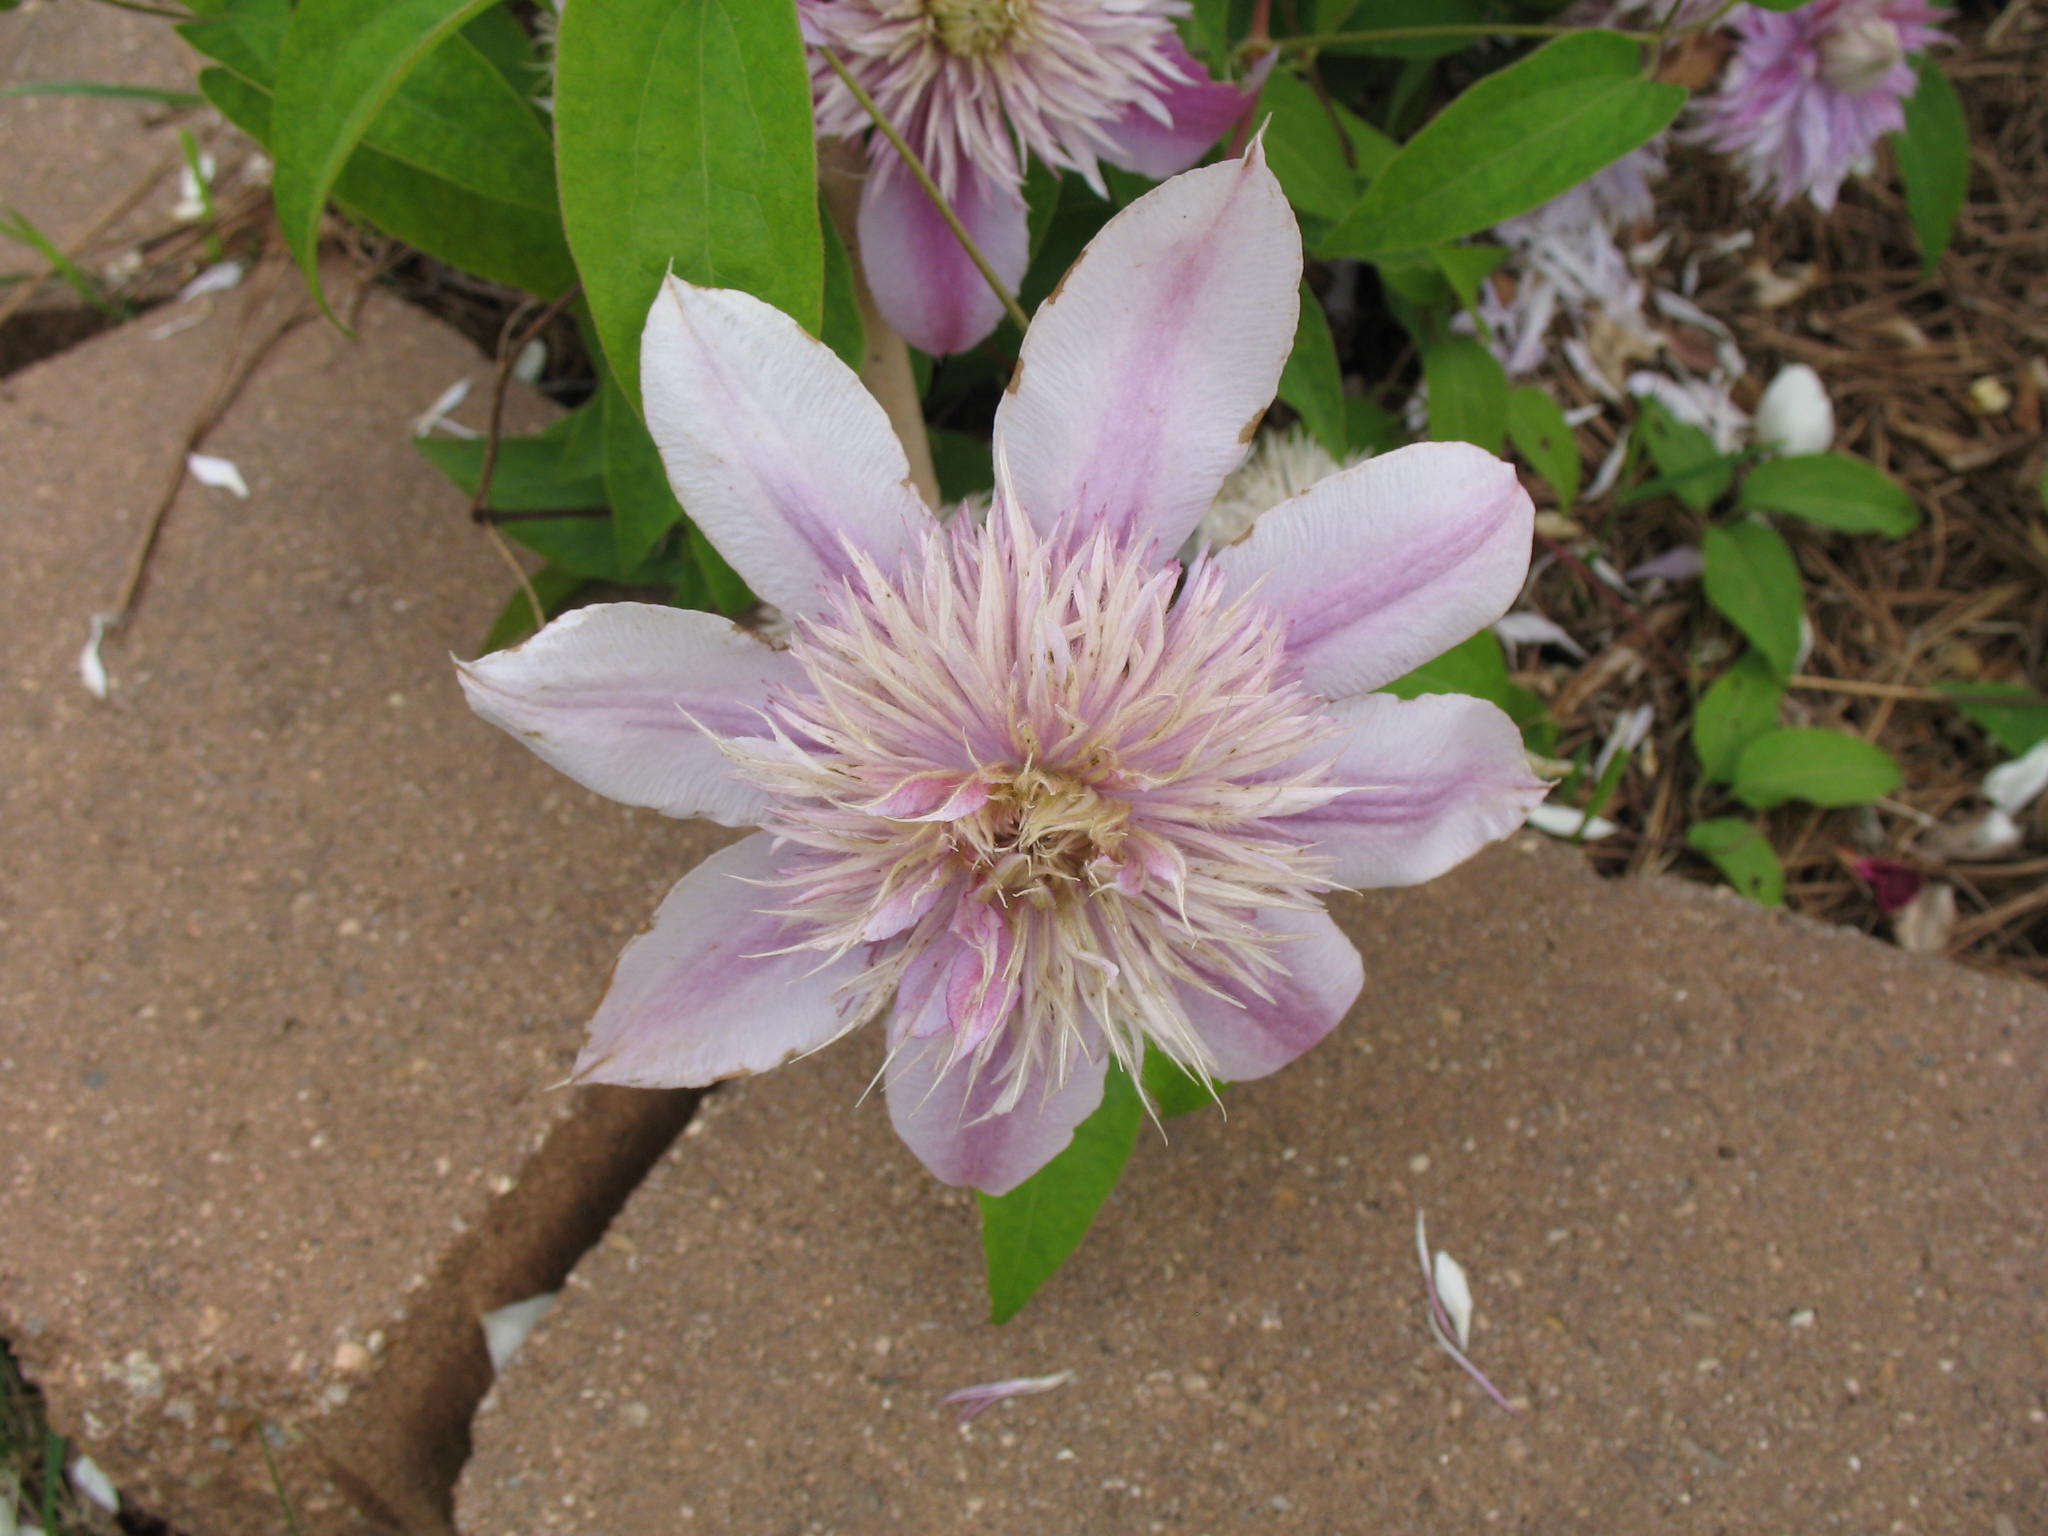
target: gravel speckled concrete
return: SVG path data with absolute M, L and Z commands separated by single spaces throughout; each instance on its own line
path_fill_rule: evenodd
M 1337 1037 L 1295 1067 L 1142 1144 L 1125 1184 L 1070 1267 L 1010 1326 L 982 1322 L 973 1206 L 928 1181 L 892 1136 L 879 1101 L 855 1109 L 876 1045 L 860 1040 L 716 1096 L 581 1270 L 482 1413 L 457 1512 L 468 1532 L 1167 1532 L 2033 1532 L 2048 1509 L 2048 1001 L 2038 994 L 1674 883 L 1601 884 L 1566 849 L 1515 845 L 1428 889 L 1339 904 L 1367 956 L 1368 999 Z M 1479 1311 L 1472 1352 L 1530 1411 L 1502 1414 L 1427 1340 L 1412 1233 L 1416 1207 L 1471 1274 Z M 966 1383 L 1071 1368 L 1073 1386 L 994 1409 L 962 1433 L 935 1400 Z

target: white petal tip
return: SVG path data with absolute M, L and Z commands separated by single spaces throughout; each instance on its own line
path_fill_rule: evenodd
M 239 499 L 248 500 L 251 493 L 238 467 L 233 461 L 219 457 L 190 452 L 187 459 L 187 470 L 201 485 L 227 490 Z
M 97 700 L 105 701 L 110 695 L 110 679 L 101 654 L 101 647 L 111 617 L 103 612 L 91 615 L 89 637 L 79 656 L 79 670 L 83 685 Z
M 484 1333 L 486 1346 L 494 1373 L 501 1373 L 516 1355 L 534 1328 L 552 1307 L 556 1299 L 556 1293 L 542 1293 L 504 1306 L 482 1315 L 479 1320 Z

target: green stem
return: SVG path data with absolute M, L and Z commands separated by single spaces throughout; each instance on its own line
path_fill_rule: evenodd
M 866 90 L 857 81 L 832 48 L 820 46 L 819 53 L 847 87 L 904 162 L 1020 331 L 1028 327 L 1029 319 L 1016 298 L 993 269 L 940 190 L 924 164 Z
M 1549 38 L 1565 36 L 1588 29 L 1550 24 L 1500 24 L 1446 24 L 1305 35 L 1271 40 L 1271 46 L 1284 50 L 1301 50 L 1360 43 L 1448 38 L 1502 36 Z M 1645 42 L 1655 40 L 1657 33 L 1611 29 L 1630 39 Z

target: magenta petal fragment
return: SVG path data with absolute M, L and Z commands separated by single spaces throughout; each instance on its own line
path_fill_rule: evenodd
M 1223 134 L 1244 119 L 1256 96 L 1230 84 L 1215 82 L 1175 35 L 1167 35 L 1158 50 L 1182 78 L 1159 94 L 1159 99 L 1170 115 L 1170 125 L 1134 105 L 1106 130 L 1117 148 L 1106 156 L 1116 164 L 1157 180 L 1172 176 L 1194 164 Z
M 1108 1052 L 1099 1039 L 1089 1041 L 1090 1057 L 1072 1061 L 1064 1081 L 1054 1081 L 1038 1063 L 1028 1067 L 1020 1098 L 1007 1114 L 989 1113 L 1004 1093 L 1003 1079 L 1018 1032 L 1013 1029 L 998 1034 L 982 1062 L 954 1061 L 951 1033 L 944 1030 L 922 1041 L 911 1034 L 894 1050 L 887 1067 L 885 1089 L 892 1121 L 899 1135 L 931 1173 L 945 1183 L 972 1187 L 992 1195 L 1004 1195 L 1035 1173 L 1070 1143 L 1075 1128 L 1101 1103 Z
M 1271 908 L 1258 913 L 1258 925 L 1279 940 L 1272 952 L 1283 974 L 1261 979 L 1266 996 L 1242 984 L 1220 979 L 1215 985 L 1222 997 L 1183 982 L 1179 999 L 1192 1028 L 1210 1050 L 1216 1075 L 1226 1082 L 1258 1079 L 1280 1069 L 1323 1039 L 1347 1013 L 1363 986 L 1363 963 L 1355 947 L 1324 911 Z
M 756 883 L 773 879 L 778 864 L 772 837 L 759 833 L 705 859 L 672 889 L 647 929 L 623 951 L 575 1068 L 577 1080 L 645 1087 L 693 1087 L 768 1070 L 832 1041 L 850 1025 L 837 989 L 864 969 L 866 955 L 857 951 L 831 961 L 814 950 L 774 953 L 790 943 L 794 930 L 782 919 L 762 912 L 780 901 L 782 891 Z
M 930 514 L 909 480 L 908 462 L 882 408 L 834 353 L 781 311 L 742 291 L 699 287 L 667 277 L 650 311 L 642 342 L 641 376 L 647 424 L 683 508 L 757 594 L 790 613 L 809 613 L 853 568 L 849 549 L 863 551 L 890 572 L 928 524 Z
M 1377 689 L 1474 634 L 1506 611 L 1525 580 L 1531 552 L 1533 505 L 1511 466 L 1480 448 L 1462 443 L 1415 444 L 1339 472 L 1261 516 L 1245 539 L 1216 553 L 1233 592 L 1251 591 L 1286 623 L 1289 649 L 1308 687 L 1332 699 Z
M 1070 514 L 1085 528 L 1098 521 L 1164 553 L 1179 548 L 1239 460 L 1274 393 L 1296 329 L 1301 253 L 1296 223 L 1284 195 L 1255 144 L 1246 157 L 1179 175 L 1135 201 L 1103 227 L 1034 318 L 995 423 L 996 451 L 1034 525 L 1045 531 Z
M 758 636 L 712 614 L 647 604 L 618 603 L 573 610 L 515 648 L 457 665 L 471 707 L 580 784 L 612 799 L 679 817 L 704 817 L 729 826 L 754 825 L 762 809 L 761 793 L 732 774 L 715 737 L 743 738 L 767 735 L 762 713 L 771 685 L 802 686 L 798 665 Z
M 1273 823 L 1316 844 L 1316 852 L 1335 859 L 1334 880 L 1359 889 L 1411 885 L 1432 879 L 1520 827 L 1548 790 L 1532 773 L 1519 731 L 1504 713 L 1489 702 L 1459 695 L 1427 695 L 1411 700 L 1373 694 L 1340 702 L 1330 713 L 1353 733 L 1330 771 L 1333 783 L 1361 786 L 1324 806 Z
M 935 355 L 962 352 L 985 338 L 1003 318 L 1002 302 L 893 149 L 879 144 L 862 196 L 856 227 L 864 274 L 882 315 L 910 344 Z M 1028 215 L 1021 196 L 965 165 L 960 186 L 951 200 L 954 212 L 1005 285 L 1014 293 L 1029 263 Z

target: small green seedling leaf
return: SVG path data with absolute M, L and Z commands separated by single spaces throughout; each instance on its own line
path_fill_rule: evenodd
M 1687 831 L 1687 845 L 1713 862 L 1734 888 L 1744 896 L 1765 906 L 1781 906 L 1784 898 L 1785 878 L 1782 863 L 1761 830 L 1755 824 L 1740 818 L 1719 818 L 1696 823 Z
M 1894 539 L 1912 531 L 1921 521 L 1921 511 L 1909 492 L 1872 464 L 1843 455 L 1819 454 L 1776 458 L 1756 465 L 1744 480 L 1736 503 L 1745 509 L 1792 515 L 1818 525 L 1853 533 L 1874 532 Z
M 1751 742 L 1740 754 L 1733 782 L 1734 795 L 1752 808 L 1762 810 L 1795 800 L 1827 808 L 1863 805 L 1896 791 L 1903 777 L 1898 765 L 1882 748 L 1856 737 L 1826 729 L 1794 729 L 1769 732 Z
M 1733 456 L 1722 453 L 1704 431 L 1676 417 L 1660 400 L 1643 396 L 1640 405 L 1639 431 L 1659 474 L 1657 485 L 1694 511 L 1706 511 L 1727 494 L 1733 482 Z M 1641 489 L 1630 500 L 1640 499 Z
M 1495 245 L 1441 245 L 1430 248 L 1428 255 L 1466 308 L 1476 309 L 1480 301 L 1479 286 L 1501 263 L 1508 254 L 1506 247 Z
M 2048 701 L 2027 688 L 2016 684 L 1955 682 L 1936 684 L 1941 691 L 1962 695 L 1955 700 L 1958 710 L 1988 733 L 2011 756 L 2020 757 L 2048 738 Z
M 1134 1146 L 1144 1116 L 1139 1094 L 1129 1075 L 1112 1065 L 1107 1077 L 1102 1105 L 1077 1128 L 1071 1145 L 1006 1196 L 979 1195 L 992 1322 L 1002 1323 L 1016 1314 L 1083 1240 L 1097 1212 L 1117 1184 Z
M 1482 342 L 1473 337 L 1453 336 L 1426 345 L 1423 356 L 1425 377 L 1428 385 L 1430 436 L 1433 441 L 1468 441 L 1497 454 L 1507 430 L 1510 388 L 1505 369 Z
M 1742 751 L 1755 739 L 1778 727 L 1779 710 L 1786 688 L 1771 666 L 1758 652 L 1747 652 L 1707 690 L 1696 707 L 1692 724 L 1692 743 L 1707 781 L 1724 783 L 1732 780 Z
M 1970 168 L 1968 129 L 1962 105 L 1953 86 L 1930 59 L 1916 59 L 1918 86 L 1906 104 L 1904 130 L 1891 136 L 1905 185 L 1908 210 L 1922 254 L 1923 273 L 1931 274 L 1946 250 L 1967 193 Z
M 1560 509 L 1568 513 L 1576 503 L 1581 482 L 1581 464 L 1576 437 L 1559 405 L 1545 391 L 1532 385 L 1513 389 L 1508 401 L 1507 426 L 1515 447 L 1545 481 L 1557 497 Z
M 1781 678 L 1791 675 L 1799 653 L 1802 588 L 1797 564 L 1788 545 L 1774 529 L 1758 521 L 1747 520 L 1707 530 L 1703 539 L 1704 585 L 1709 601 L 1753 643 Z

